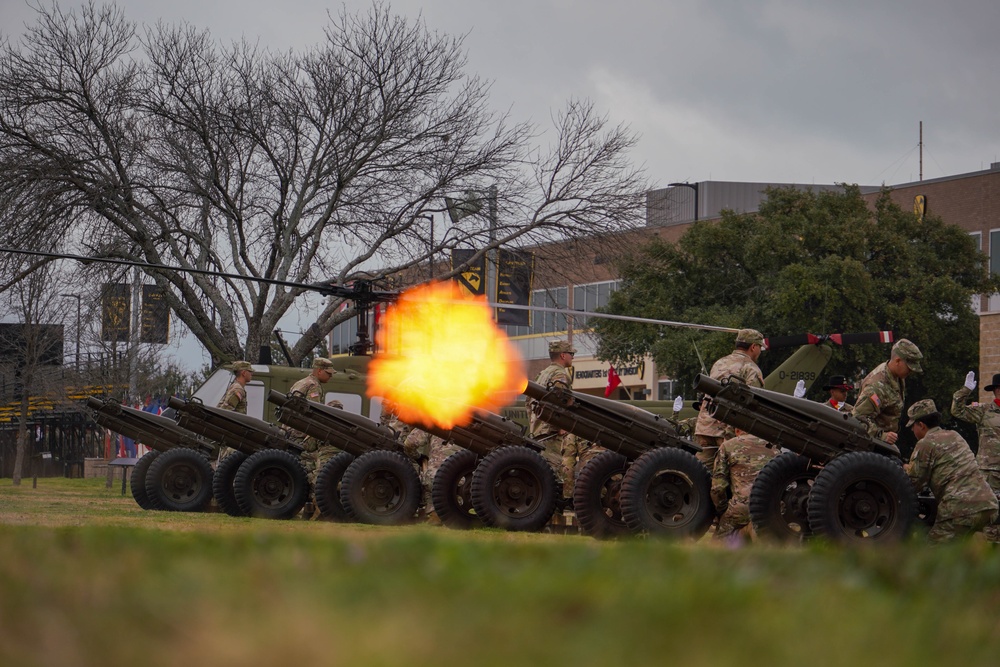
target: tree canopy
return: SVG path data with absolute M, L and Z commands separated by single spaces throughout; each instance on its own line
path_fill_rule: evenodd
M 809 192 L 792 188 L 770 189 L 757 213 L 738 214 L 725 210 L 719 220 L 695 222 L 675 245 L 655 238 L 620 266 L 622 287 L 612 295 L 607 312 L 735 328 L 749 327 L 761 330 L 766 335 L 853 333 L 889 330 L 916 343 L 924 354 L 924 373 L 907 379 L 908 401 L 932 396 L 944 410 L 968 369 L 978 369 L 979 321 L 971 306 L 973 295 L 997 292 L 998 281 L 989 275 L 985 257 L 965 231 L 930 214 L 922 220 L 892 202 L 885 189 L 870 208 L 856 186 L 845 186 L 842 191 Z M 706 366 L 733 349 L 733 334 L 660 327 L 603 319 L 595 325 L 601 359 L 624 361 L 651 354 L 660 370 L 690 387 L 695 374 L 702 371 L 699 353 Z M 825 373 L 845 375 L 856 383 L 890 355 L 888 345 L 867 344 L 837 347 Z M 758 361 L 765 375 L 787 357 L 786 350 L 766 351 Z M 820 399 L 822 382 L 815 384 L 809 396 Z
M 573 235 L 619 231 L 641 222 L 645 179 L 626 157 L 636 139 L 626 128 L 610 126 L 587 101 L 571 101 L 555 117 L 548 147 L 536 146 L 540 130 L 490 111 L 488 82 L 466 72 L 462 39 L 441 35 L 376 3 L 368 12 L 332 16 L 323 42 L 301 52 L 272 53 L 248 41 L 223 46 L 191 25 L 136 26 L 118 7 L 90 2 L 77 11 L 39 5 L 37 21 L 18 42 L 0 44 L 0 237 L 2 244 L 237 274 L 243 279 L 146 269 L 147 276 L 164 290 L 171 310 L 218 361 L 254 356 L 303 289 L 252 281 L 256 278 L 303 283 L 378 280 L 460 248 L 487 249 L 541 243 Z M 293 362 L 303 359 L 335 325 L 355 315 L 331 298 L 292 349 Z M 444 196 L 468 192 L 496 192 L 495 215 L 472 215 L 446 225 Z M 430 230 L 432 215 L 446 232 Z M 0 284 L 18 279 L 9 270 Z

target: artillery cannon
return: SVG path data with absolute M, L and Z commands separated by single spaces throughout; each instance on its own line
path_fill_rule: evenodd
M 211 500 L 213 474 L 208 461 L 216 456 L 217 446 L 184 429 L 168 418 L 121 405 L 116 401 L 88 397 L 86 406 L 92 410 L 97 424 L 140 442 L 151 450 L 139 459 L 133 468 L 130 480 L 131 494 L 141 508 L 175 511 L 202 511 Z
M 540 454 L 544 447 L 524 434 L 524 427 L 509 419 L 484 410 L 473 410 L 469 424 L 446 429 L 435 425 L 413 424 L 414 426 L 464 449 L 445 459 L 435 476 L 432 488 L 432 499 L 435 511 L 444 524 L 456 528 L 470 528 L 480 521 L 486 525 L 519 531 L 539 530 L 549 522 L 555 510 L 557 483 L 552 468 Z
M 286 395 L 271 389 L 266 400 L 278 406 L 276 414 L 279 423 L 343 450 L 329 461 L 318 471 L 315 492 L 317 505 L 324 516 L 342 520 L 351 519 L 378 525 L 392 525 L 411 520 L 419 505 L 421 497 L 420 480 L 412 461 L 405 456 L 396 431 L 363 416 L 338 408 L 310 401 L 297 392 Z
M 206 406 L 196 397 L 185 401 L 172 396 L 167 404 L 176 411 L 178 423 L 181 427 L 235 450 L 219 462 L 213 480 L 212 487 L 218 504 L 223 511 L 234 516 L 251 516 L 276 519 L 287 519 L 296 516 L 306 502 L 308 491 L 308 479 L 297 457 L 302 449 L 300 444 L 292 440 L 279 428 L 256 418 L 220 408 Z
M 573 492 L 574 508 L 581 527 L 589 534 L 600 537 L 623 533 L 627 529 L 674 536 L 700 536 L 708 529 L 715 514 L 710 495 L 710 474 L 694 455 L 701 450 L 699 446 L 681 436 L 667 419 L 630 405 L 557 387 L 545 387 L 530 381 L 523 393 L 532 400 L 530 408 L 536 416 L 554 426 L 608 449 L 589 461 L 580 472 Z
M 815 533 L 840 541 L 899 539 L 907 533 L 917 513 L 917 496 L 901 465 L 898 448 L 867 434 L 864 426 L 852 416 L 808 400 L 749 386 L 736 380 L 721 382 L 700 374 L 693 385 L 709 398 L 702 406 L 714 418 L 766 440 L 773 446 L 789 450 L 772 459 L 761 471 L 754 483 L 750 499 L 751 517 L 758 532 L 787 540 Z

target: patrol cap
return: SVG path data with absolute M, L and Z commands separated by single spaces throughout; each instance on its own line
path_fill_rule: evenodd
M 252 371 L 252 366 L 249 361 L 242 360 L 238 360 L 231 363 L 229 367 L 231 371 L 235 373 L 242 371 Z
M 756 344 L 764 346 L 764 338 L 761 332 L 753 329 L 740 329 L 737 334 L 736 341 L 738 343 L 745 343 L 749 345 Z
M 552 354 L 565 353 L 576 354 L 576 349 L 567 341 L 558 340 L 560 341 L 553 341 L 549 343 L 549 353 Z
M 891 353 L 904 361 L 912 373 L 922 373 L 922 368 L 919 362 L 923 357 L 918 347 L 913 343 L 907 339 L 901 339 L 893 345 Z
M 913 404 L 907 412 L 909 420 L 905 426 L 910 427 L 917 421 L 925 417 L 938 413 L 937 409 L 934 403 L 933 399 L 923 399 Z
M 333 371 L 333 362 L 329 359 L 322 357 L 315 357 L 312 362 L 312 368 L 318 368 Z

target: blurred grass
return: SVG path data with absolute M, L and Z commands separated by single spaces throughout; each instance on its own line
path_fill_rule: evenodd
M 1000 648 L 1000 554 L 982 541 L 935 549 L 917 543 L 851 551 L 819 543 L 795 548 L 760 545 L 732 551 L 706 539 L 696 544 L 638 540 L 605 543 L 578 536 L 504 533 L 486 529 L 463 533 L 427 526 L 379 527 L 294 521 L 271 522 L 208 514 L 147 513 L 102 480 L 44 479 L 17 487 L 0 479 L 0 665 L 465 665 L 814 665 L 994 665 Z

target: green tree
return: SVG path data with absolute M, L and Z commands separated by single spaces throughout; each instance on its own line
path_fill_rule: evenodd
M 909 379 L 907 402 L 930 396 L 945 408 L 967 370 L 978 368 L 979 322 L 970 305 L 973 294 L 996 292 L 999 281 L 989 275 L 985 259 L 967 233 L 935 216 L 920 219 L 892 202 L 885 190 L 870 208 L 856 186 L 846 186 L 842 192 L 817 192 L 771 188 L 757 213 L 723 212 L 721 220 L 696 222 L 675 245 L 655 238 L 619 267 L 623 285 L 611 298 L 607 312 L 719 326 L 757 328 L 769 337 L 809 332 L 817 334 L 888 331 L 914 341 L 925 355 L 925 373 Z M 733 334 L 653 326 L 603 319 L 595 326 L 601 358 L 618 363 L 651 354 L 659 368 L 689 387 L 694 375 L 712 362 L 732 349 Z M 836 348 L 826 374 L 841 373 L 857 381 L 889 356 L 888 345 L 854 345 Z M 761 356 L 760 365 L 765 374 L 788 356 L 776 348 Z M 821 384 L 815 384 L 809 397 L 820 399 Z

